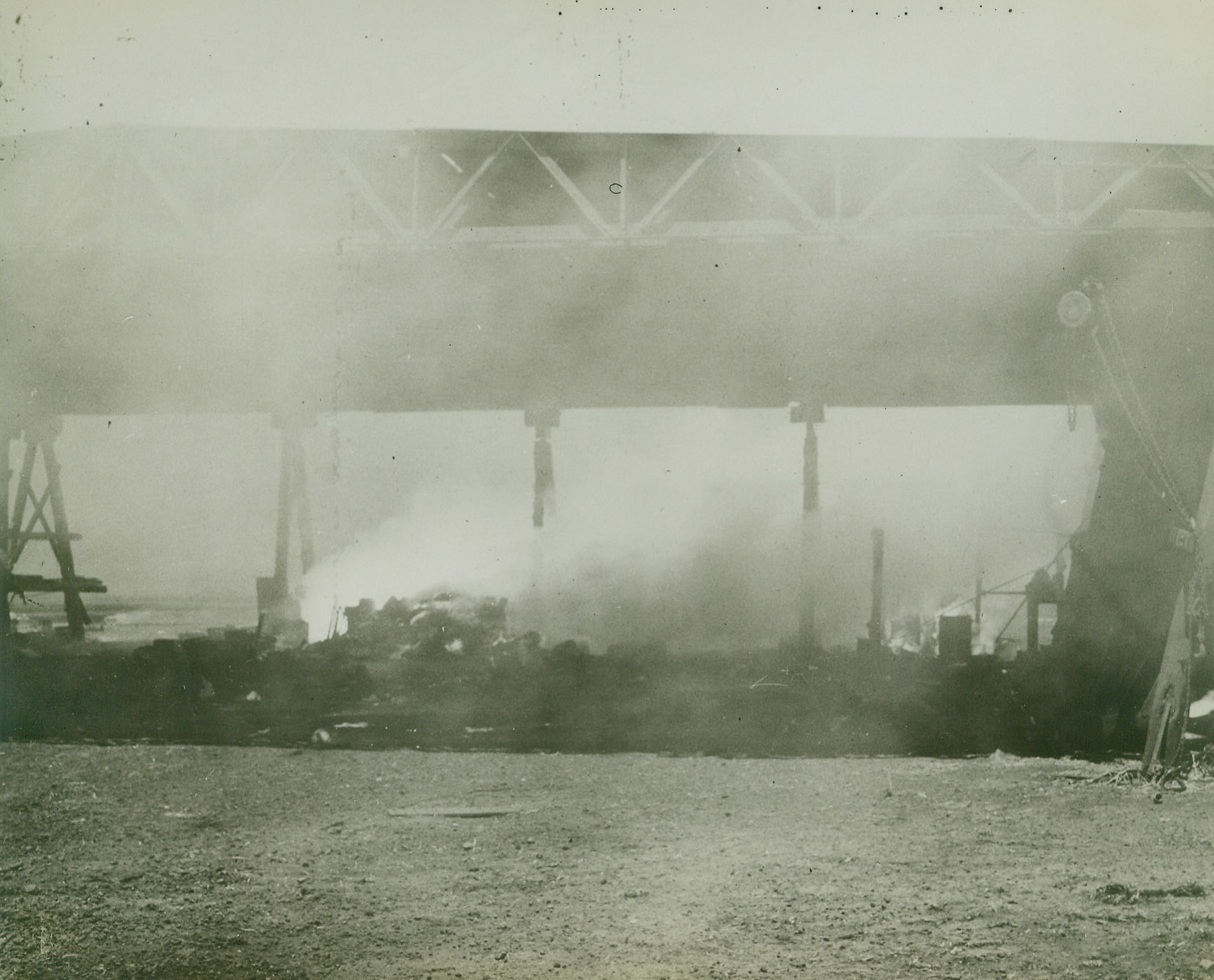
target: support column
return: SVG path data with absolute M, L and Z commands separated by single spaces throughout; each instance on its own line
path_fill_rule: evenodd
M 62 421 L 59 417 L 48 416 L 29 420 L 24 426 L 25 451 L 10 517 L 9 504 L 9 485 L 12 475 L 9 466 L 10 443 L 15 433 L 11 423 L 0 434 L 3 445 L 2 468 L 5 480 L 4 519 L 0 526 L 3 533 L 3 555 L 0 559 L 3 598 L 0 610 L 0 631 L 11 632 L 11 595 L 35 592 L 63 594 L 69 638 L 82 639 L 90 619 L 81 597 L 83 593 L 105 593 L 105 587 L 99 580 L 81 578 L 76 574 L 70 541 L 80 538 L 69 530 L 54 442 L 62 430 Z M 17 573 L 16 566 L 27 545 L 33 541 L 46 541 L 61 572 L 59 580 Z M 42 457 L 45 485 L 40 493 L 34 489 L 33 476 L 39 453 Z M 26 521 L 26 504 L 32 505 L 30 518 Z
M 974 632 L 976 638 L 981 636 L 982 614 L 982 603 L 984 592 L 983 582 L 984 578 L 983 569 L 981 560 L 979 560 L 975 574 L 974 615 Z
M 815 649 L 818 644 L 816 621 L 816 564 L 819 524 L 819 464 L 816 425 L 824 421 L 824 407 L 817 403 L 796 403 L 790 409 L 790 422 L 805 425 L 805 437 L 803 445 L 803 480 L 800 564 L 799 634 L 800 645 L 807 651 Z
M 290 634 L 292 639 L 306 640 L 306 626 L 301 627 L 299 603 L 290 594 L 290 542 L 292 518 L 296 522 L 300 551 L 300 566 L 302 574 L 306 574 L 314 563 L 314 538 L 306 473 L 306 459 L 302 442 L 303 429 L 315 425 L 315 417 L 292 415 L 275 416 L 274 423 L 280 434 L 281 448 L 274 572 L 272 576 L 259 578 L 257 582 L 259 620 L 264 631 L 276 636 Z
M 879 648 L 884 643 L 883 573 L 884 569 L 884 531 L 880 528 L 872 528 L 872 579 L 871 612 L 868 624 L 868 640 L 873 649 Z
M 535 429 L 534 444 L 534 479 L 532 521 L 534 530 L 532 542 L 531 594 L 533 628 L 542 635 L 547 631 L 547 614 L 545 606 L 544 535 L 545 518 L 555 510 L 555 483 L 553 454 L 551 442 L 551 430 L 559 425 L 559 409 L 549 405 L 527 407 L 524 413 L 525 426 Z
M 551 442 L 551 429 L 559 426 L 559 408 L 546 407 L 527 409 L 524 414 L 525 425 L 535 429 L 534 466 L 534 487 L 532 521 L 534 528 L 544 527 L 545 513 L 554 509 L 554 496 L 555 488 L 553 456 Z

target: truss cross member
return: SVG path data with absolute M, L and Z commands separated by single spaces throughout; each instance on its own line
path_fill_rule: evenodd
M 304 429 L 315 425 L 315 418 L 296 415 L 275 416 L 274 423 L 280 432 L 281 450 L 274 572 L 272 576 L 259 578 L 257 582 L 259 621 L 266 632 L 281 636 L 288 632 L 300 632 L 300 609 L 290 590 L 290 542 L 292 518 L 296 523 L 299 541 L 301 573 L 306 574 L 314 563 L 314 537 L 306 472 L 306 460 L 302 439 Z
M 42 417 L 26 421 L 21 431 L 26 446 L 14 496 L 11 491 L 10 445 L 18 435 L 18 427 L 14 422 L 0 423 L 0 470 L 4 473 L 5 505 L 0 510 L 0 634 L 12 632 L 11 595 L 31 592 L 59 592 L 63 593 L 69 638 L 82 639 L 90 618 L 81 598 L 81 592 L 104 592 L 106 587 L 96 580 L 79 578 L 76 573 L 70 541 L 79 537 L 69 531 L 57 456 L 53 444 L 63 428 L 59 417 Z M 49 546 L 61 573 L 58 580 L 17 573 L 16 567 L 27 545 L 34 541 L 45 541 Z M 40 493 L 34 489 L 34 474 L 40 454 L 45 483 Z
M 551 429 L 559 426 L 559 409 L 547 407 L 527 409 L 524 414 L 525 425 L 535 430 L 534 464 L 534 487 L 532 521 L 534 528 L 543 528 L 546 510 L 553 510 L 555 487 L 553 455 L 551 443 Z
M 790 421 L 794 424 L 804 424 L 803 468 L 802 528 L 800 559 L 799 640 L 805 650 L 815 649 L 818 641 L 816 623 L 816 561 L 819 518 L 819 486 L 817 425 L 824 421 L 824 407 L 818 403 L 806 402 L 793 404 L 790 413 Z

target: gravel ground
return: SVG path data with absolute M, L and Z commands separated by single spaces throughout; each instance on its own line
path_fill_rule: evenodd
M 1214 793 L 1211 782 L 1194 782 L 1158 802 L 1143 788 L 1078 781 L 1110 768 L 1071 760 L 874 758 L 795 760 L 299 750 L 148 745 L 8 744 L 0 746 L 0 975 L 6 977 L 277 978 L 814 977 L 1214 977 Z

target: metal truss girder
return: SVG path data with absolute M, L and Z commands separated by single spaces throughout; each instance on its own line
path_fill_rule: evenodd
M 1064 232 L 1142 227 L 1204 227 L 1214 210 L 1214 152 L 1212 148 L 957 141 L 494 133 L 343 133 L 207 131 L 105 128 L 94 134 L 43 134 L 15 139 L 6 158 L 0 192 L 0 245 L 50 248 L 65 245 L 139 246 L 226 252 L 277 248 L 394 247 L 685 238 L 691 233 L 710 239 L 792 234 L 810 240 L 852 235 L 955 234 L 960 230 Z M 566 202 L 567 218 L 550 196 L 540 213 L 526 200 L 494 204 L 497 224 L 479 227 L 460 221 L 488 175 L 511 179 L 523 158 L 502 155 L 517 140 Z M 369 223 L 338 203 L 352 192 L 374 219 Z M 1193 189 L 1187 198 L 1162 178 L 1165 173 L 1183 174 Z M 744 168 L 729 168 L 720 147 L 736 145 Z M 618 200 L 619 214 L 608 219 L 607 183 Z M 1133 184 L 1139 207 L 1118 200 Z M 1094 195 L 1085 189 L 1104 173 L 1109 175 Z M 967 183 L 969 198 L 949 184 L 960 177 Z M 158 212 L 170 216 L 170 224 L 142 220 Z

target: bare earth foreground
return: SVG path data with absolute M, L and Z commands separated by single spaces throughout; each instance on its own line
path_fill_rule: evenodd
M 797 760 L 324 751 L 178 746 L 5 744 L 0 749 L 0 970 L 4 977 L 530 978 L 535 977 L 1214 977 L 1214 902 L 1201 892 L 1214 892 L 1214 785 L 1197 781 L 1156 803 L 1145 789 L 1071 781 L 1066 774 L 1098 775 L 1105 767 L 1067 760 L 878 758 Z

